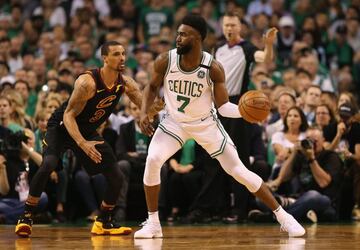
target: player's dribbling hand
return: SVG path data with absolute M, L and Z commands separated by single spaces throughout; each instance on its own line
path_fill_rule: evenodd
M 104 143 L 104 141 L 86 141 L 86 140 L 80 143 L 79 142 L 79 147 L 84 151 L 86 155 L 90 157 L 94 162 L 98 164 L 101 163 L 102 157 L 100 153 L 96 148 L 95 145 Z
M 141 114 L 140 116 L 140 120 L 139 125 L 143 133 L 149 136 L 152 136 L 154 132 L 154 129 L 152 125 L 148 115 L 146 114 Z

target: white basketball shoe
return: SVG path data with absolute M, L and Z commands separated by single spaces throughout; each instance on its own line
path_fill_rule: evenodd
M 157 238 L 161 238 L 163 237 L 161 225 L 159 222 L 151 222 L 148 220 L 147 220 L 141 224 L 142 228 L 134 233 L 134 238 L 141 238 L 146 239 Z
M 290 238 L 291 237 L 299 237 L 304 235 L 305 234 L 305 230 L 296 220 L 292 215 L 288 214 L 282 218 L 277 218 L 279 223 L 281 224 L 281 231 L 287 232 Z

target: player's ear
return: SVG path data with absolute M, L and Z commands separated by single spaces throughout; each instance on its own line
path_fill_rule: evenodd
M 106 63 L 107 63 L 107 56 L 106 55 L 102 55 L 103 62 Z

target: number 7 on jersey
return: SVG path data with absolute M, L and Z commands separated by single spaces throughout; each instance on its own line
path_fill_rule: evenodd
M 178 109 L 179 112 L 185 113 L 184 108 L 185 110 L 185 107 L 189 104 L 190 100 L 190 98 L 189 97 L 185 97 L 180 95 L 177 95 L 177 101 L 182 102 L 183 102 L 181 106 Z

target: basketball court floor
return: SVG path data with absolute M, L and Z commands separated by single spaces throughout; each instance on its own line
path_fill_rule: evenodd
M 360 223 L 353 223 L 349 224 L 336 224 L 304 225 L 308 233 L 302 238 L 288 238 L 286 234 L 279 232 L 279 226 L 274 224 L 256 224 L 226 225 L 170 226 L 163 226 L 164 239 L 133 239 L 133 234 L 126 236 L 92 236 L 90 233 L 90 225 L 86 227 L 35 225 L 33 229 L 33 234 L 31 238 L 18 238 L 14 233 L 14 226 L 0 226 L 0 249 L 34 250 L 41 249 L 134 249 L 145 250 L 178 249 L 184 250 L 189 249 L 193 250 L 202 249 L 241 249 L 254 250 L 258 249 L 285 250 L 322 249 L 332 250 L 343 249 L 360 249 Z M 139 227 L 133 227 L 134 231 Z

